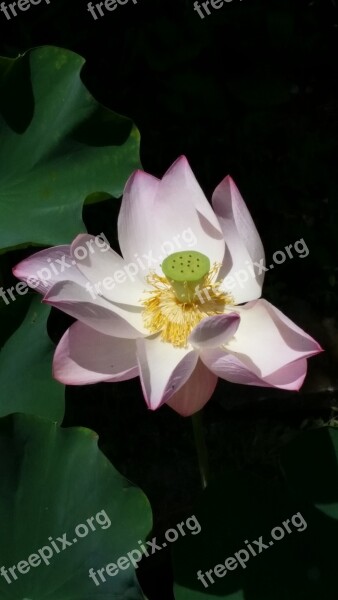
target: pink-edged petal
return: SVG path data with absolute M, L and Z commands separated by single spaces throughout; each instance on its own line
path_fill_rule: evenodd
M 141 297 L 145 287 L 137 276 L 135 276 L 135 269 L 130 267 L 119 254 L 114 251 L 106 244 L 97 244 L 98 237 L 86 234 L 80 234 L 74 241 L 71 246 L 71 253 L 73 260 L 77 261 L 77 268 L 92 285 L 97 294 L 102 296 L 107 299 L 115 302 L 128 304 L 137 306 Z
M 161 181 L 151 177 L 145 173 L 138 171 L 127 182 L 122 202 L 118 223 L 119 242 L 124 259 L 128 262 L 136 262 L 139 258 L 144 264 L 144 274 L 150 269 L 161 271 L 160 266 L 164 257 L 180 250 L 187 250 L 193 248 L 207 255 L 212 262 L 222 262 L 225 248 L 223 236 L 217 220 L 212 215 L 212 211 L 185 158 L 181 158 L 168 170 Z
M 136 344 L 135 340 L 116 338 L 98 332 L 78 321 L 65 332 L 56 349 L 53 362 L 53 375 L 55 379 L 66 385 L 85 385 L 105 381 L 123 381 L 138 376 L 138 370 L 136 356 Z
M 231 177 L 227 176 L 219 185 L 213 194 L 212 203 L 216 214 L 220 223 L 228 251 L 225 255 L 220 275 L 225 279 L 221 289 L 231 292 L 237 304 L 260 298 L 264 277 L 264 270 L 258 266 L 253 266 L 253 263 L 265 265 L 265 257 L 262 243 L 256 227 L 245 203 L 237 187 Z
M 201 357 L 206 366 L 217 376 L 229 382 L 238 384 L 262 387 L 273 387 L 291 391 L 292 390 L 298 391 L 303 383 L 307 372 L 307 359 L 302 359 L 298 360 L 283 367 L 266 377 L 260 377 L 254 372 L 247 367 L 247 365 L 236 356 L 229 354 L 220 348 L 205 349 L 201 355 Z
M 239 326 L 235 336 L 226 344 L 226 350 L 230 353 L 237 356 L 246 366 L 260 377 L 265 377 L 294 361 L 314 355 L 322 351 L 320 345 L 311 337 L 297 326 L 280 311 L 264 299 L 261 299 L 236 308 L 241 318 Z
M 298 391 L 301 387 L 305 379 L 307 372 L 307 359 L 300 359 L 292 363 L 285 366 L 265 378 L 265 380 L 269 385 L 269 386 L 292 391 L 293 390 Z
M 177 348 L 168 343 L 163 342 L 159 337 L 151 337 L 137 340 L 137 353 L 141 384 L 144 396 L 147 404 L 150 409 L 154 410 L 167 401 L 181 388 L 190 376 L 196 365 L 198 358 L 198 354 L 191 348 L 185 349 Z
M 56 283 L 65 279 L 76 282 L 81 285 L 85 285 L 87 280 L 72 262 L 69 245 L 60 245 L 37 252 L 19 263 L 13 269 L 13 274 L 19 279 L 23 280 L 33 289 L 35 289 L 43 295 Z
M 197 212 L 200 225 L 202 229 L 208 236 L 208 245 L 211 249 L 206 248 L 205 254 L 213 261 L 220 262 L 224 255 L 225 247 L 222 230 L 217 217 L 208 201 L 193 172 L 186 157 L 181 155 L 169 169 L 162 180 L 160 187 L 160 193 L 172 198 L 177 196 L 177 187 L 180 191 L 181 197 L 181 203 L 188 202 L 188 196 L 185 195 L 186 191 L 189 195 L 189 201 L 191 201 Z
M 157 250 L 158 243 L 157 239 L 156 226 L 153 220 L 153 215 L 155 200 L 159 186 L 160 181 L 154 177 L 138 169 L 129 179 L 126 184 L 118 219 L 118 236 L 120 248 L 124 259 L 130 264 L 135 264 L 138 272 L 141 279 L 145 277 L 151 268 L 158 264 L 159 254 Z M 155 249 L 155 256 L 152 254 Z
M 172 396 L 167 402 L 168 406 L 184 417 L 190 416 L 202 409 L 204 406 L 210 399 L 215 389 L 217 383 L 218 377 L 211 372 L 203 363 L 201 360 L 198 360 L 196 367 L 190 377 L 177 393 Z
M 100 332 L 112 336 L 126 338 L 136 338 L 149 333 L 144 329 L 141 314 L 131 307 L 131 310 L 124 306 L 117 306 L 103 298 L 99 297 L 93 299 L 90 292 L 83 287 L 73 282 L 67 281 L 55 284 L 46 295 L 43 301 L 59 309 L 87 325 Z
M 235 334 L 238 328 L 240 321 L 240 316 L 236 313 L 227 313 L 229 314 L 218 315 L 207 317 L 200 322 L 193 330 L 189 337 L 189 341 L 194 347 L 201 348 L 216 347 L 227 343 Z

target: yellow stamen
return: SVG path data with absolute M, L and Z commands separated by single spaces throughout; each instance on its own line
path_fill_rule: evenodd
M 143 314 L 144 325 L 152 333 L 161 333 L 161 339 L 177 347 L 187 347 L 187 340 L 192 330 L 200 321 L 206 317 L 224 313 L 227 308 L 234 304 L 232 295 L 219 290 L 220 283 L 215 281 L 220 265 L 214 264 L 207 276 L 202 289 L 198 289 L 192 302 L 183 302 L 178 299 L 168 279 L 155 273 L 151 273 L 147 278 L 147 282 L 154 289 L 146 293 L 150 296 L 141 302 L 144 307 Z

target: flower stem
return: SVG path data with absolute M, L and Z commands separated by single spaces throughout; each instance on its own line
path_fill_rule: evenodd
M 208 453 L 203 430 L 202 411 L 200 411 L 192 415 L 192 421 L 194 436 L 196 450 L 198 459 L 202 488 L 203 489 L 207 488 L 209 477 L 209 468 Z

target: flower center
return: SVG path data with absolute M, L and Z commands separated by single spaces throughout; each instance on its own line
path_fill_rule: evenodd
M 148 297 L 141 302 L 144 307 L 143 316 L 145 327 L 152 333 L 160 333 L 162 341 L 170 343 L 176 347 L 187 347 L 189 335 L 195 326 L 206 317 L 224 313 L 234 302 L 232 295 L 219 290 L 220 283 L 216 281 L 220 266 L 215 264 L 210 269 L 210 260 L 203 254 L 193 251 L 185 251 L 175 253 L 167 257 L 161 265 L 164 277 L 151 272 L 146 280 L 152 289 L 147 292 Z
M 177 298 L 181 302 L 193 302 L 196 291 L 199 287 L 202 287 L 210 270 L 210 261 L 208 257 L 201 253 L 194 251 L 184 251 L 182 252 L 177 252 L 168 256 L 163 262 L 161 266 L 163 272 L 173 289 Z

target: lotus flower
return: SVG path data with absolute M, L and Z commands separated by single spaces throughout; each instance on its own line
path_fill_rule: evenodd
M 191 415 L 201 409 L 211 397 L 219 377 L 229 382 L 298 391 L 304 380 L 307 368 L 307 358 L 321 351 L 319 344 L 268 301 L 260 299 L 264 275 L 264 252 L 258 232 L 236 185 L 228 175 L 213 193 L 211 209 L 185 157 L 180 157 L 160 180 L 142 171 L 135 172 L 126 184 L 118 221 L 118 234 L 122 257 L 107 246 L 104 251 L 94 247 L 94 236 L 80 234 L 70 246 L 59 246 L 38 252 L 16 266 L 14 274 L 42 293 L 44 302 L 78 319 L 66 332 L 57 346 L 53 363 L 53 376 L 66 385 L 80 385 L 127 380 L 139 376 L 147 405 L 152 411 L 165 403 L 183 416 Z M 55 269 L 47 282 L 42 274 L 55 262 L 65 265 L 62 270 Z M 80 261 L 84 246 L 92 250 Z M 245 270 L 250 276 L 245 280 L 237 275 Z M 191 233 L 188 240 L 182 231 Z M 171 253 L 165 252 L 170 244 Z

